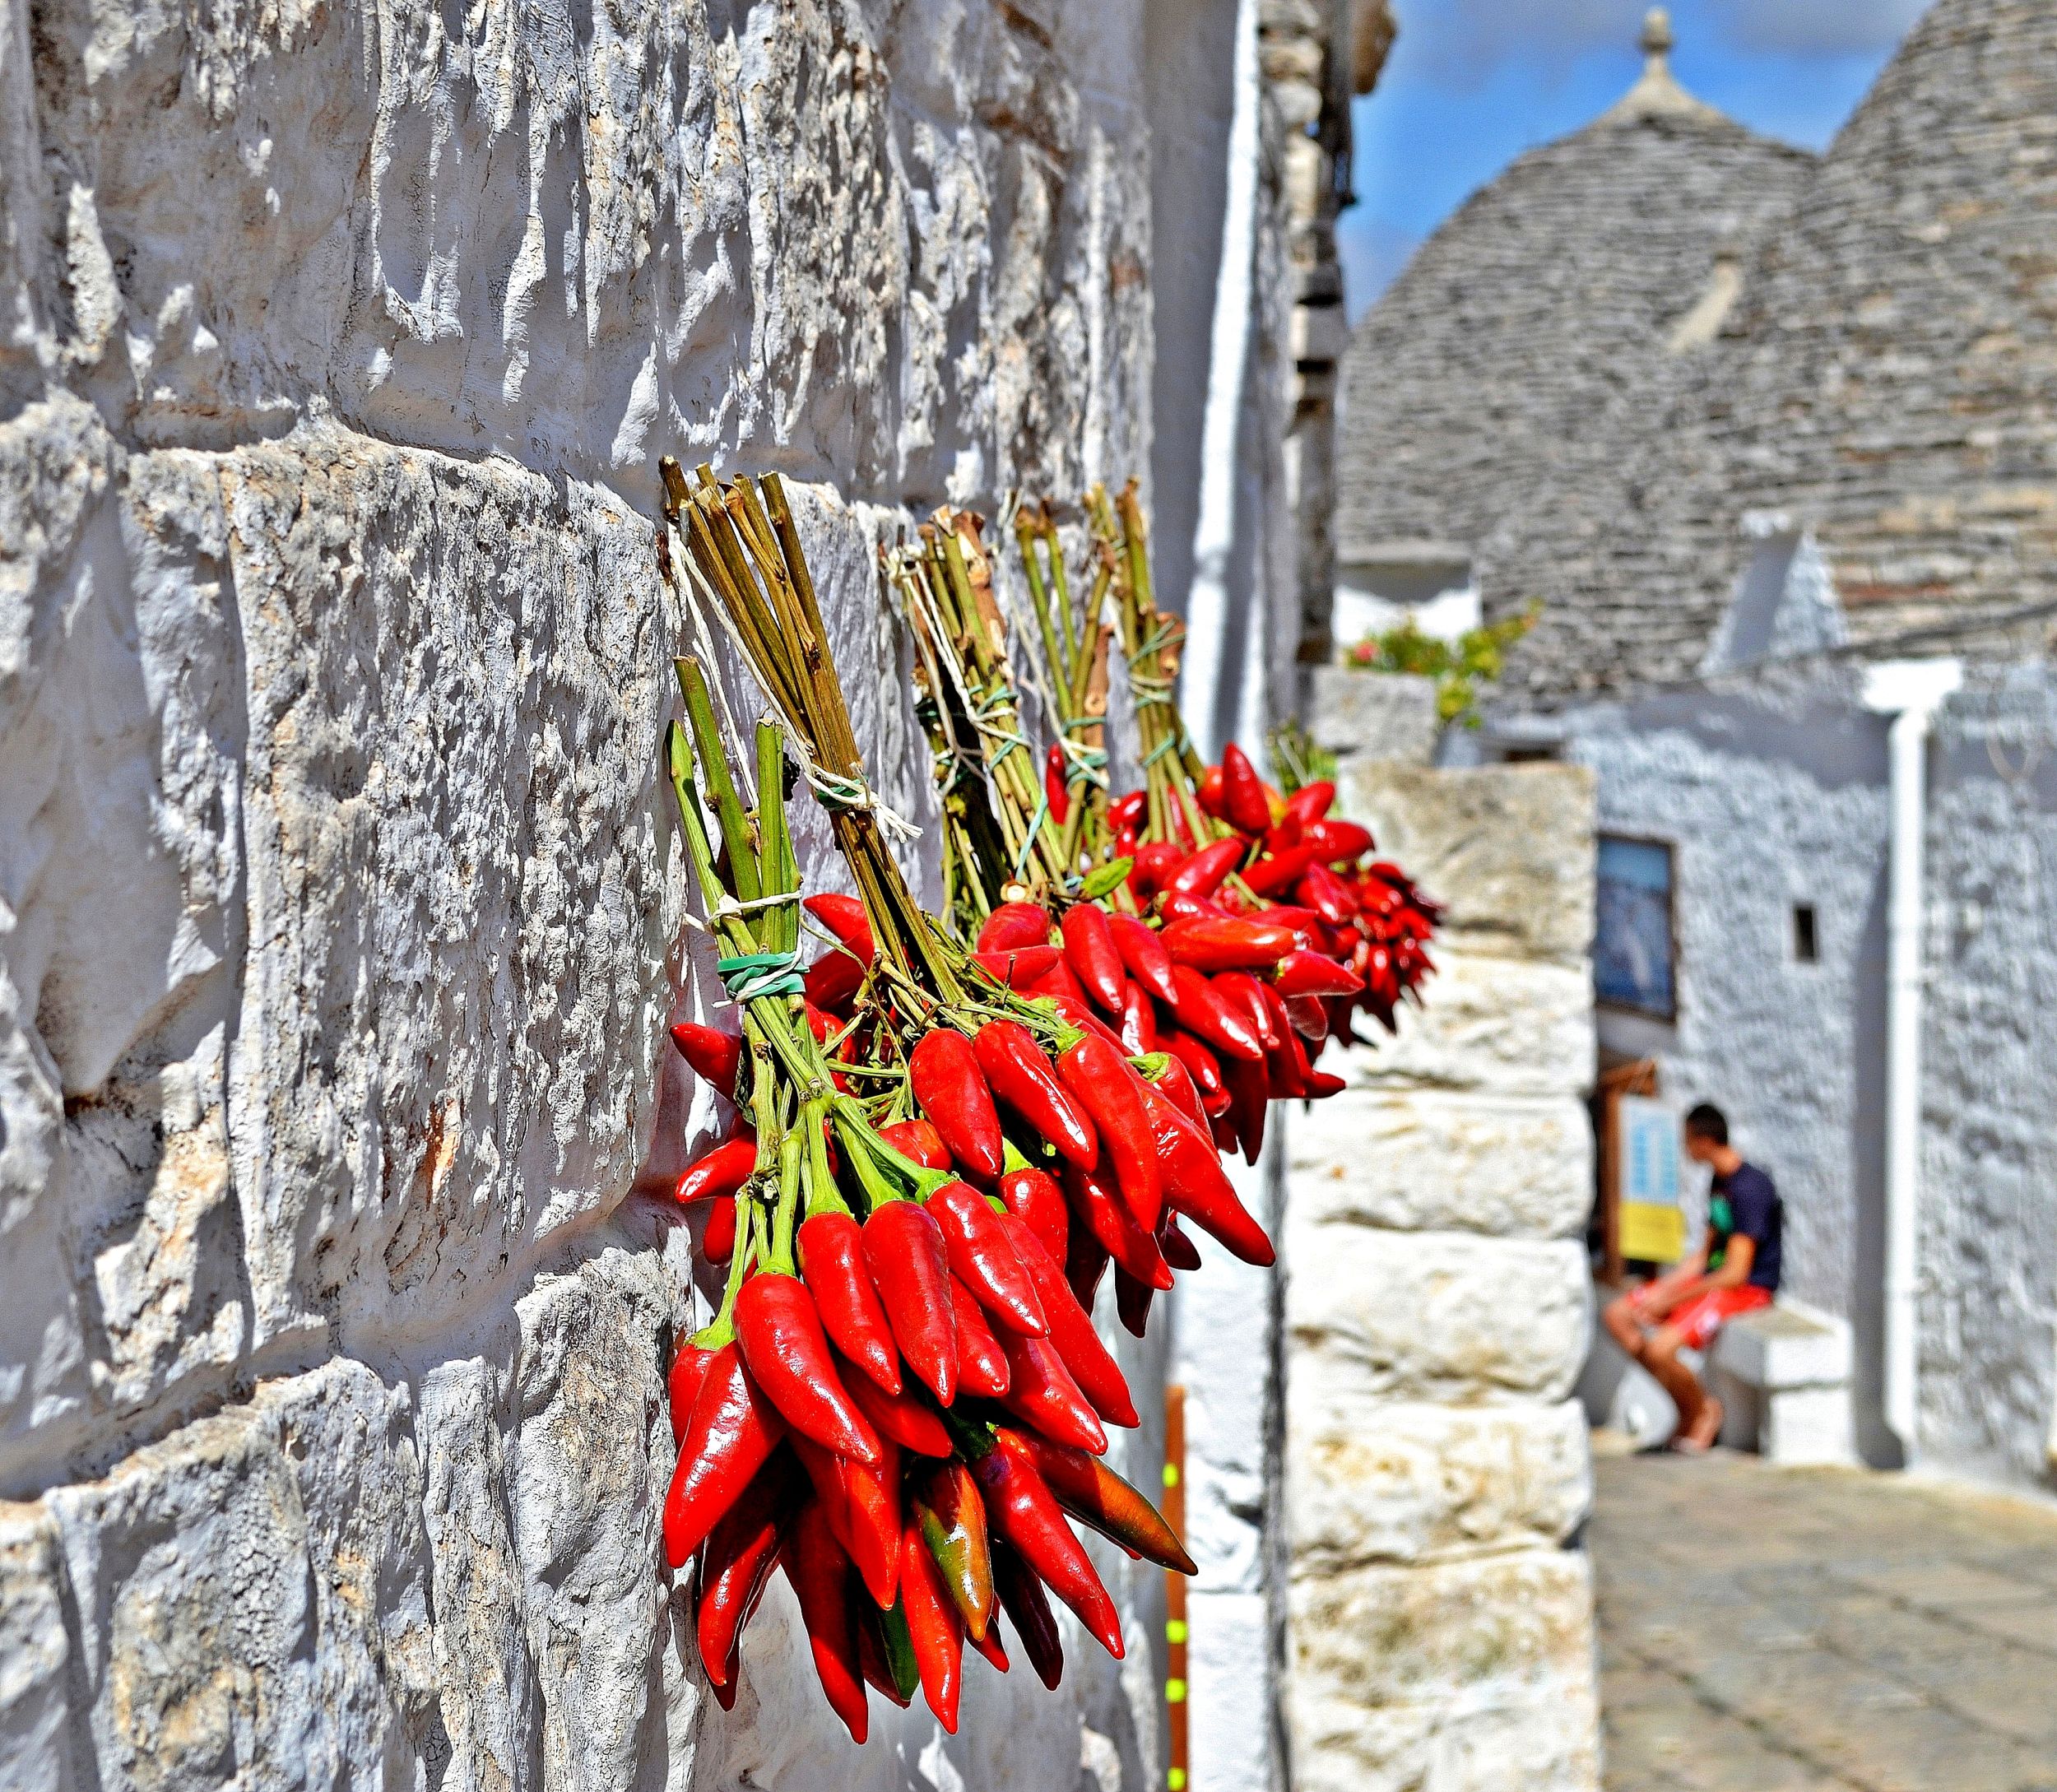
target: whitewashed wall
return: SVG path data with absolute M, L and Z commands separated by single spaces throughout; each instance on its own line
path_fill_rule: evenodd
M 677 1166 L 692 1126 L 658 1024 L 688 973 L 670 828 L 652 778 L 680 623 L 654 557 L 655 457 L 777 467 L 796 483 L 860 736 L 889 792 L 919 810 L 918 765 L 870 558 L 880 532 L 946 496 L 992 509 L 1010 485 L 1061 491 L 1143 467 L 1151 443 L 1150 151 L 1140 3 L 676 0 L 648 9 L 320 5 L 193 12 L 129 0 L 0 1 L 0 1785 L 47 1789 L 245 1785 L 1140 1788 L 1161 1773 L 1159 1577 L 1109 1562 L 1136 1646 L 1118 1672 L 1070 1635 L 1075 1677 L 1056 1699 L 971 1667 L 962 1740 L 910 1714 L 854 1757 L 819 1701 L 779 1591 L 755 1632 L 735 1717 L 703 1698 L 657 1563 L 656 1507 L 670 1453 L 658 1372 L 676 1328 L 693 1322 L 686 1242 L 635 1180 Z M 802 838 L 809 873 L 830 868 L 818 825 Z M 1152 1480 L 1154 1432 L 1126 1465 Z

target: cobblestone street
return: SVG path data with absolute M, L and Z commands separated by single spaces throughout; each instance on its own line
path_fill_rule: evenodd
M 1597 1464 L 1597 1507 L 1589 1531 L 1599 1590 L 1609 1792 L 1801 1792 L 1855 1787 L 1866 1792 L 2057 1792 L 2057 1511 L 1969 1490 L 1838 1470 L 1778 1470 L 1752 1457 L 1721 1453 L 1697 1461 L 1666 1455 L 1605 1457 Z

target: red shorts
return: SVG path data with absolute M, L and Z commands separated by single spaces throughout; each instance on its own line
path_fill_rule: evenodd
M 1729 1319 L 1772 1304 L 1773 1293 L 1759 1286 L 1748 1284 L 1735 1287 L 1706 1290 L 1668 1314 L 1661 1323 L 1679 1330 L 1685 1347 L 1703 1351 Z

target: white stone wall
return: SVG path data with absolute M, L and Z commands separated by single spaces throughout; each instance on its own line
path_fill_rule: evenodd
M 1590 1300 L 1582 1233 L 1592 1195 L 1590 1132 L 1582 1101 L 1595 1075 L 1593 1009 L 1586 952 L 1593 924 L 1593 779 L 1576 768 L 1538 766 L 1450 772 L 1386 763 L 1347 773 L 1342 806 L 1376 829 L 1381 846 L 1451 904 L 1424 1008 L 1405 1017 L 1399 1038 L 1349 1055 L 1349 1089 L 1292 1121 L 1285 1232 L 1284 1546 L 1288 1551 L 1285 1703 L 1294 1785 L 1305 1792 L 1493 1792 L 1516 1788 L 1592 1792 L 1599 1775 L 1591 1582 L 1576 1538 L 1590 1499 L 1585 1420 L 1570 1395 L 1590 1339 Z
M 657 454 L 780 469 L 794 484 L 860 736 L 889 795 L 918 812 L 922 775 L 871 557 L 880 536 L 945 496 L 993 509 L 1011 485 L 1061 491 L 1143 467 L 1150 444 L 1149 145 L 1140 2 L 675 0 L 647 10 L 344 5 L 190 12 L 138 0 L 0 1 L 0 1785 L 58 1790 L 291 1785 L 1136 1789 L 1160 1776 L 1161 1579 L 1107 1560 L 1135 1646 L 1117 1670 L 1071 1631 L 1061 1696 L 971 1668 L 961 1739 L 874 1704 L 875 1743 L 854 1755 L 818 1698 L 782 1590 L 767 1599 L 733 1718 L 703 1700 L 657 1559 L 655 1516 L 670 1458 L 659 1366 L 695 1307 L 685 1238 L 647 1193 L 703 1131 L 659 1023 L 712 988 L 681 930 L 679 872 L 652 773 L 681 626 L 651 528 Z M 825 832 L 808 819 L 802 869 L 832 876 Z M 1131 1446 L 1126 1472 L 1154 1478 L 1154 1430 Z

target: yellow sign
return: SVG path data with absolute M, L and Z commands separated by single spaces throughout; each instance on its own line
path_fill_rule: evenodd
M 1677 1205 L 1624 1201 L 1619 1209 L 1619 1251 L 1627 1260 L 1669 1264 L 1679 1261 L 1684 1255 L 1686 1228 L 1684 1214 Z

